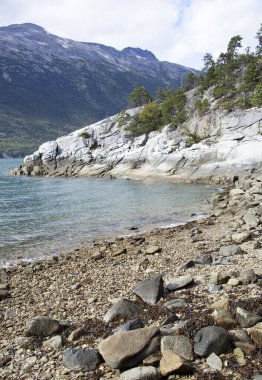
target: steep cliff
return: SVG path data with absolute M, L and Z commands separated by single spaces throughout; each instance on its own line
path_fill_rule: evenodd
M 101 176 L 143 178 L 155 178 L 159 177 L 177 181 L 214 181 L 223 177 L 231 177 L 262 162 L 262 108 L 252 108 L 248 110 L 238 110 L 230 113 L 223 111 L 213 102 L 209 112 L 203 116 L 199 116 L 190 105 L 194 104 L 195 90 L 191 90 L 187 95 L 188 99 L 188 112 L 192 114 L 181 127 L 174 129 L 169 124 L 158 132 L 152 132 L 148 135 L 132 138 L 124 125 L 119 128 L 119 115 L 113 116 L 42 145 L 36 152 L 25 158 L 23 167 L 16 171 L 17 174 L 45 175 L 64 176 Z M 139 112 L 139 108 L 127 111 L 131 117 Z

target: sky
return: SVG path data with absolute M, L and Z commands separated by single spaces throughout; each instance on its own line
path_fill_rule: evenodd
M 256 42 L 255 36 L 262 21 L 262 0 L 0 0 L 0 26 L 28 22 L 38 24 L 50 32 L 59 36 L 80 41 L 95 42 L 115 47 L 120 50 L 128 46 L 138 47 L 152 51 L 158 59 L 172 62 L 199 69 L 203 67 L 202 57 L 209 51 L 216 59 L 221 51 L 225 51 L 231 37 L 238 34 L 243 37 L 243 47 L 249 46 L 254 49 Z

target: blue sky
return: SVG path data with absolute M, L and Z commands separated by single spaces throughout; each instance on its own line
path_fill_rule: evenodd
M 262 0 L 256 0 L 0 0 L 0 27 L 16 23 L 31 22 L 42 26 L 52 33 L 64 37 L 82 41 L 102 43 L 120 49 L 129 46 L 151 50 L 160 60 L 166 60 L 198 69 L 202 67 L 202 58 L 207 51 L 217 57 L 220 52 L 225 50 L 229 39 L 239 33 L 243 38 L 243 46 L 249 46 L 253 48 L 256 44 L 255 36 L 262 20 Z

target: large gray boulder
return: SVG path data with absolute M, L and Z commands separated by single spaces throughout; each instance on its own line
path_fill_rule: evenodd
M 237 307 L 236 312 L 236 318 L 241 327 L 245 328 L 254 326 L 255 324 L 261 321 L 262 321 L 262 316 L 259 315 L 255 313 L 251 312 L 239 307 Z
M 164 284 L 163 280 L 162 275 L 158 275 L 152 278 L 148 278 L 144 280 L 139 283 L 134 287 L 133 287 L 132 291 L 143 300 L 148 303 L 152 305 L 157 303 L 159 299 L 163 296 L 164 292 Z
M 126 319 L 127 318 L 135 315 L 139 313 L 140 310 L 138 306 L 132 302 L 124 299 L 122 299 L 113 305 L 107 312 L 104 317 L 104 321 L 106 322 L 110 322 L 122 319 Z
M 193 284 L 194 284 L 194 278 L 190 275 L 184 275 L 186 276 L 182 276 L 174 278 L 167 284 L 166 288 L 170 291 L 175 291 L 184 288 Z
M 135 366 L 148 356 L 154 353 L 158 350 L 160 343 L 159 333 L 160 333 L 159 329 L 155 327 L 146 327 L 143 328 L 117 334 L 110 336 L 100 343 L 98 349 L 107 364 L 112 368 L 117 368 L 121 369 L 128 368 Z
M 194 353 L 202 357 L 206 357 L 213 353 L 218 355 L 226 352 L 231 341 L 231 337 L 228 332 L 224 328 L 216 326 L 208 326 L 199 330 L 196 334 L 194 338 Z
M 81 371 L 79 370 L 92 371 L 94 370 L 98 367 L 101 362 L 101 358 L 99 354 L 98 350 L 92 349 L 72 348 L 68 348 L 70 349 L 65 350 L 63 357 L 63 363 L 68 369 L 72 370 L 76 370 Z
M 26 336 L 42 336 L 42 337 L 51 335 L 55 333 L 59 330 L 60 326 L 59 321 L 50 318 L 45 316 L 37 316 L 26 322 L 26 324 L 24 332 Z
M 242 252 L 242 251 L 241 247 L 235 244 L 232 245 L 225 246 L 221 246 L 220 248 L 219 253 L 220 256 L 228 257 L 233 256 L 237 254 L 241 254 Z

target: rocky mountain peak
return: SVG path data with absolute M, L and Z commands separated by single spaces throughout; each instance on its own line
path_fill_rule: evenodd
M 157 60 L 157 59 L 153 53 L 151 51 L 142 49 L 141 48 L 137 48 L 127 47 L 122 50 L 122 52 L 129 55 L 134 56 L 138 58 L 143 58 L 149 60 Z

